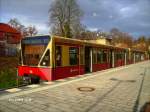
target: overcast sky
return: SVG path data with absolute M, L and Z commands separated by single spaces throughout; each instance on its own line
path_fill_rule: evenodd
M 88 29 L 93 30 L 101 29 L 103 31 L 108 31 L 114 27 L 119 29 L 122 31 L 127 32 L 134 36 L 135 37 L 142 35 L 150 36 L 150 0 L 77 0 L 77 1 L 84 13 L 84 17 L 82 19 L 82 23 L 87 26 Z M 49 30 L 48 23 L 48 10 L 52 1 L 53 0 L 0 0 L 0 22 L 4 22 L 6 23 L 12 18 L 17 18 L 22 24 L 26 26 L 31 25 L 35 25 L 37 28 L 40 34 L 48 34 Z

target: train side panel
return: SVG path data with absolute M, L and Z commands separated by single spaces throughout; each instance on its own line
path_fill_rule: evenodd
M 55 55 L 53 60 L 55 61 L 55 65 L 52 70 L 52 80 L 62 79 L 68 77 L 72 77 L 77 75 L 81 75 L 84 74 L 84 66 L 82 62 L 81 64 L 80 58 L 81 60 L 81 56 L 80 49 L 84 47 L 82 47 L 77 45 L 66 45 L 62 43 L 55 43 Z

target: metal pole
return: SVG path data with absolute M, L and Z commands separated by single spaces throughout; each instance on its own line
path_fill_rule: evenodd
M 114 51 L 112 51 L 112 66 L 114 69 Z
M 18 74 L 18 67 L 17 70 L 17 78 L 16 82 L 17 80 L 16 84 L 17 82 L 17 87 L 19 87 L 19 83 Z
M 125 66 L 127 63 L 127 53 L 125 51 Z
M 79 67 L 79 76 L 80 74 L 80 64 L 81 54 L 81 50 L 79 46 L 78 55 L 78 59 L 79 65 L 78 63 Z
M 90 50 L 90 58 L 91 56 L 90 61 L 91 61 L 90 72 L 92 72 L 93 68 L 92 70 L 93 65 L 91 64 L 93 64 L 92 59 L 93 58 L 92 55 L 92 47 Z
M 135 52 L 134 54 L 134 64 L 135 62 Z

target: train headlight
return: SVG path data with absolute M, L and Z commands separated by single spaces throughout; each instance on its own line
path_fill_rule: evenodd
M 46 64 L 46 62 L 41 63 L 45 66 Z
M 28 72 L 32 74 L 34 72 L 31 70 Z

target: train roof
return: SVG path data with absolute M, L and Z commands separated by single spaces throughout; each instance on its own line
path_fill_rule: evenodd
M 129 48 L 130 51 L 137 52 L 143 52 L 143 53 L 147 51 L 143 51 L 138 49 L 133 48 Z
M 49 35 L 37 35 L 33 36 L 26 36 L 24 39 L 23 37 L 23 41 L 25 39 L 33 38 L 44 37 L 52 37 Z
M 127 50 L 128 48 L 117 47 L 110 45 L 106 45 L 98 43 L 92 42 L 87 41 L 89 40 L 82 40 L 76 39 L 68 38 L 57 36 L 53 36 L 53 38 L 54 38 L 56 42 L 61 42 L 75 44 L 84 45 L 82 44 L 89 46 L 98 46 L 108 48 L 117 49 L 121 49 L 119 50 L 123 49 L 121 50 Z
M 50 36 L 51 35 L 37 35 L 35 36 L 28 36 L 23 39 L 24 40 L 25 39 L 36 38 L 49 37 L 53 39 L 57 42 L 64 43 L 72 44 L 76 44 L 90 46 L 95 46 L 107 48 L 117 49 L 120 50 L 118 49 L 123 50 L 129 50 L 135 52 L 143 52 L 143 53 L 146 51 L 139 50 L 132 48 L 128 48 L 118 47 L 111 45 L 106 45 L 98 43 L 87 41 L 89 40 L 81 40 L 72 38 L 68 38 L 54 35 Z
M 128 50 L 135 52 L 140 52 L 144 53 L 145 51 L 140 50 L 132 48 L 130 48 L 118 47 L 111 45 L 106 45 L 98 43 L 87 41 L 89 40 L 82 40 L 70 38 L 63 37 L 57 36 L 52 36 L 54 37 L 56 41 L 62 42 L 63 39 L 65 41 L 63 42 L 69 43 L 73 43 L 73 42 L 77 44 L 77 43 L 83 45 L 84 44 L 88 46 L 92 45 L 93 46 L 99 46 L 107 48 L 117 49 Z

